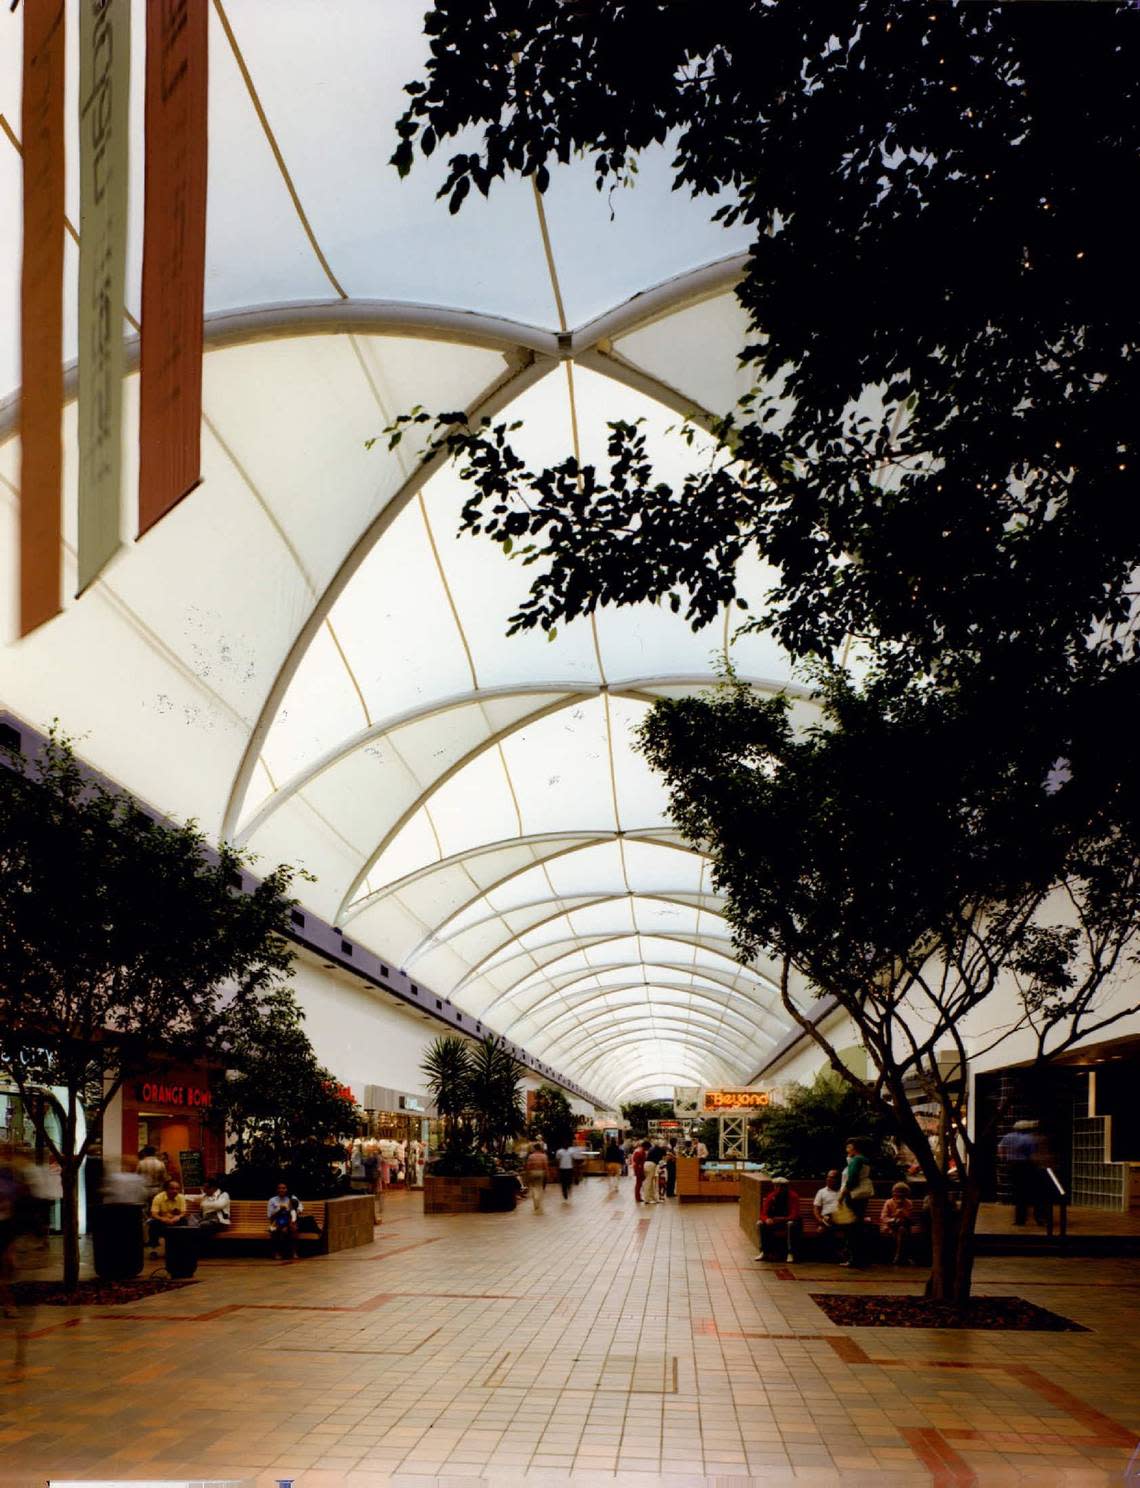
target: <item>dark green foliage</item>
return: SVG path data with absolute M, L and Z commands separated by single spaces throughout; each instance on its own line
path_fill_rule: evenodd
M 421 1066 L 427 1078 L 428 1089 L 444 1126 L 444 1153 L 432 1163 L 432 1172 L 438 1176 L 466 1176 L 495 1171 L 509 1141 L 525 1129 L 521 1090 L 523 1069 L 500 1039 L 490 1034 L 476 1044 L 456 1034 L 435 1038 Z
M 821 1071 L 811 1085 L 791 1085 L 784 1093 L 781 1102 L 768 1107 L 752 1124 L 755 1139 L 755 1159 L 761 1162 L 768 1172 L 792 1178 L 821 1178 L 833 1167 L 842 1171 L 845 1163 L 844 1144 L 848 1136 L 859 1135 L 869 1138 L 867 1153 L 878 1177 L 896 1177 L 897 1170 L 883 1142 L 892 1135 L 889 1121 L 857 1090 L 831 1072 Z
M 543 1140 L 550 1154 L 572 1143 L 576 1129 L 576 1118 L 566 1097 L 560 1089 L 543 1083 L 535 1093 L 530 1116 L 530 1130 L 532 1134 Z
M 1086 743 L 1063 771 L 1051 769 L 1051 719 L 1026 718 L 1016 749 L 1009 729 L 1004 750 L 993 748 L 990 712 L 967 687 L 921 690 L 882 675 L 858 689 L 842 672 L 818 672 L 820 725 L 795 729 L 787 697 L 766 698 L 731 680 L 711 695 L 659 702 L 640 729 L 643 752 L 668 783 L 673 821 L 708 853 L 741 960 L 762 954 L 776 962 L 785 1012 L 819 1043 L 837 1076 L 851 1083 L 917 1156 L 935 1203 L 935 1254 L 940 1294 L 963 1302 L 969 1290 L 970 1244 L 979 1193 L 969 1171 L 974 1144 L 964 1127 L 966 1027 L 1005 977 L 1015 995 L 1015 1014 L 984 1034 L 989 1050 L 1016 1033 L 1028 1053 L 1044 1060 L 1133 1013 L 1137 1002 L 1111 983 L 1135 962 L 1140 931 L 1140 773 L 1134 744 L 1119 737 L 1112 753 L 1094 752 L 1088 731 L 1072 728 Z M 872 1074 L 857 1080 L 807 1013 L 813 995 L 833 995 L 860 1033 Z M 946 1141 L 923 1132 L 910 1107 L 913 1095 L 945 1112 Z M 966 1175 L 960 1216 L 951 1217 L 951 1161 Z
M 426 21 L 433 53 L 399 129 L 398 167 L 473 126 L 475 146 L 453 156 L 443 190 L 454 212 L 468 192 L 511 174 L 533 175 L 541 191 L 548 161 L 592 153 L 601 189 L 628 179 L 635 152 L 669 136 L 679 189 L 728 197 L 715 216 L 751 225 L 751 252 L 739 294 L 750 320 L 757 392 L 719 428 L 732 458 L 696 469 L 678 490 L 654 477 L 635 426 L 614 425 L 610 475 L 567 462 L 535 475 L 510 452 L 508 432 L 452 431 L 474 489 L 464 522 L 544 565 L 514 624 L 547 628 L 598 605 L 661 597 L 704 625 L 733 597 L 736 557 L 753 545 L 781 571 L 765 620 L 794 655 L 833 653 L 849 634 L 874 637 L 886 663 L 912 671 L 988 672 L 996 678 L 1113 666 L 1134 649 L 1128 626 L 1130 579 L 1140 560 L 1140 507 L 1132 413 L 1140 396 L 1140 285 L 1119 206 L 1140 196 L 1140 15 L 1129 5 L 915 5 L 906 0 L 848 0 L 824 6 L 752 0 L 711 7 L 654 0 L 569 6 L 558 0 L 438 0 Z M 1093 656 L 1085 640 L 1100 625 L 1103 644 Z
M 289 987 L 281 987 L 255 1005 L 236 1009 L 228 1027 L 224 1047 L 226 1074 L 218 1086 L 216 1105 L 227 1122 L 237 1175 L 232 1181 L 251 1197 L 269 1196 L 282 1175 L 302 1197 L 322 1197 L 336 1190 L 337 1182 L 330 1164 L 345 1157 L 338 1140 L 356 1134 L 364 1117 L 357 1104 L 340 1093 L 340 1085 L 332 1073 L 320 1065 L 303 1028 L 304 1015 Z
M 274 868 L 251 894 L 235 891 L 231 881 L 249 860 L 226 843 L 212 857 L 197 826 L 156 824 L 127 796 L 91 784 L 82 776 L 68 739 L 53 731 L 38 765 L 10 754 L 11 769 L 0 768 L 0 1061 L 22 1090 L 37 1083 L 66 1090 L 63 1138 L 58 1147 L 46 1129 L 38 1133 L 59 1164 L 63 1181 L 64 1281 L 72 1287 L 78 1278 L 77 1172 L 87 1149 L 100 1136 L 104 1112 L 126 1079 L 142 1075 L 158 1050 L 187 1059 L 222 1050 L 234 1022 L 274 1002 L 291 966 L 291 953 L 284 937 L 289 923 L 291 869 Z M 79 1107 L 86 1115 L 87 1137 L 77 1140 Z
M 668 1120 L 674 1117 L 675 1111 L 673 1102 L 665 1100 L 652 1100 L 626 1103 L 620 1107 L 624 1123 L 634 1135 L 647 1135 L 649 1120 Z
M 499 1156 L 511 1139 L 522 1134 L 525 1124 L 522 1090 L 523 1070 L 502 1040 L 495 1036 L 486 1036 L 475 1046 L 471 1055 L 468 1094 L 477 1140 L 485 1152 Z

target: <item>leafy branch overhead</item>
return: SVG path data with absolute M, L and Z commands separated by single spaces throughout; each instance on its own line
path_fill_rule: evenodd
M 679 5 L 670 0 L 567 4 L 560 0 L 439 0 L 426 19 L 432 50 L 424 77 L 412 83 L 393 161 L 402 173 L 462 133 L 477 144 L 451 156 L 440 193 L 455 211 L 472 187 L 485 194 L 507 175 L 530 175 L 543 191 L 553 164 L 589 154 L 601 189 L 628 179 L 631 159 L 651 145 L 668 145 L 678 189 L 709 198 L 714 217 L 752 230 L 739 296 L 751 330 L 742 355 L 758 379 L 753 399 L 714 425 L 726 455 L 675 485 L 655 478 L 637 425 L 611 428 L 608 477 L 570 461 L 528 472 L 499 424 L 445 437 L 475 486 L 463 524 L 546 564 L 512 626 L 549 628 L 599 605 L 667 598 L 700 626 L 733 596 L 735 558 L 752 547 L 779 570 L 767 622 L 793 656 L 833 654 L 848 635 L 873 638 L 888 664 L 946 674 L 958 668 L 1015 672 L 1026 654 L 1039 669 L 1111 664 L 1134 655 L 1132 576 L 1140 562 L 1134 410 L 1139 395 L 1140 286 L 1118 205 L 1140 196 L 1140 13 L 1125 5 L 986 6 L 850 0 L 826 7 L 744 0 L 730 6 Z

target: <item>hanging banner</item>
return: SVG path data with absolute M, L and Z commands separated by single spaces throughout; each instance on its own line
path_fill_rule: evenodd
M 62 361 L 63 274 L 65 202 L 64 157 L 65 0 L 25 0 L 23 7 L 23 46 L 21 127 L 23 171 L 23 247 L 21 289 L 21 321 L 20 630 L 23 636 L 58 613 L 61 606 L 61 516 L 63 372 Z
M 129 166 L 130 0 L 80 0 L 80 241 L 78 323 L 78 584 L 80 593 L 94 581 L 119 546 L 121 522 L 122 434 L 122 401 L 125 354 L 123 333 Z
M 207 0 L 150 0 L 146 7 L 145 187 L 140 380 L 140 457 L 139 536 L 146 532 L 199 483 L 207 157 Z

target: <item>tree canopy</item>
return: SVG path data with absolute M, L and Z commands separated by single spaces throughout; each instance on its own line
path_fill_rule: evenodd
M 0 1060 L 22 1092 L 33 1086 L 61 1086 L 68 1094 L 60 1143 L 40 1120 L 39 1136 L 61 1167 L 64 1190 L 65 1281 L 73 1285 L 78 1275 L 76 1175 L 88 1148 L 100 1135 L 105 1111 L 126 1079 L 143 1074 L 158 1052 L 187 1059 L 221 1051 L 231 1021 L 276 996 L 290 971 L 291 954 L 287 941 L 293 870 L 278 866 L 247 893 L 233 885 L 248 859 L 226 843 L 211 854 L 197 826 L 161 823 L 141 811 L 129 796 L 106 788 L 83 774 L 68 740 L 54 732 L 35 761 L 10 750 L 0 774 Z M 86 1117 L 86 1137 L 78 1139 L 79 1108 Z
M 983 5 L 850 0 L 824 7 L 755 0 L 717 7 L 664 0 L 438 0 L 426 20 L 432 50 L 425 77 L 413 82 L 394 161 L 400 170 L 464 133 L 441 192 L 455 212 L 473 186 L 484 193 L 508 173 L 530 175 L 544 191 L 552 162 L 592 154 L 600 189 L 630 178 L 638 151 L 664 142 L 673 150 L 676 187 L 708 198 L 717 218 L 754 229 L 739 295 L 752 329 L 743 357 L 756 369 L 757 389 L 743 409 L 711 411 L 724 454 L 675 488 L 656 479 L 635 425 L 613 427 L 610 471 L 580 470 L 572 457 L 544 472 L 528 471 L 510 448 L 509 431 L 444 422 L 440 431 L 474 483 L 464 522 L 541 566 L 514 626 L 550 628 L 598 605 L 661 598 L 706 625 L 735 594 L 736 558 L 754 545 L 780 572 L 762 620 L 795 656 L 836 654 L 850 635 L 869 639 L 884 663 L 924 672 L 985 671 L 1007 679 L 1047 676 L 1134 659 L 1133 575 L 1140 560 L 1140 507 L 1132 413 L 1139 391 L 1140 293 L 1119 205 L 1140 195 L 1140 15 L 1129 5 Z

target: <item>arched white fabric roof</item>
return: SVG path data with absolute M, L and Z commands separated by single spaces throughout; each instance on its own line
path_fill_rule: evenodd
M 788 1027 L 768 969 L 738 965 L 704 859 L 670 827 L 663 790 L 632 748 L 632 731 L 654 699 L 704 685 L 728 636 L 729 620 L 698 635 L 661 608 L 609 613 L 544 636 L 505 637 L 506 622 L 530 576 L 485 543 L 456 537 L 463 487 L 453 470 L 421 468 L 414 443 L 366 452 L 363 443 L 410 406 L 499 411 L 524 420 L 519 445 L 536 459 L 563 456 L 578 433 L 584 459 L 602 454 L 607 419 L 646 417 L 662 468 L 679 470 L 692 453 L 664 435 L 679 413 L 725 410 L 746 385 L 735 363 L 744 328 L 732 291 L 745 238 L 709 224 L 709 206 L 672 193 L 667 151 L 644 159 L 635 191 L 599 196 L 587 161 L 557 171 L 541 203 L 527 183 L 508 183 L 452 217 L 433 198 L 439 171 L 421 166 L 403 183 L 387 165 L 404 84 L 422 67 L 421 1 L 234 0 L 211 11 L 210 169 L 202 486 L 138 543 L 131 514 L 121 553 L 85 598 L 20 642 L 14 616 L 19 463 L 15 418 L 19 252 L 19 31 L 14 17 L 0 20 L 0 294 L 0 539 L 6 584 L 0 702 L 41 727 L 58 715 L 92 763 L 157 805 L 317 875 L 301 896 L 321 915 L 606 1098 L 745 1078 Z M 769 689 L 789 682 L 787 661 L 770 641 L 749 638 L 732 651 L 738 673 Z M 132 104 L 136 141 L 128 308 L 137 316 L 141 257 L 141 41 Z M 65 415 L 65 591 L 74 593 L 75 424 L 72 404 Z M 127 484 L 136 488 L 137 379 L 127 384 Z M 75 248 L 68 244 L 66 357 L 74 357 Z M 72 148 L 68 214 L 79 220 Z M 742 576 L 758 598 L 766 575 Z

